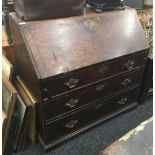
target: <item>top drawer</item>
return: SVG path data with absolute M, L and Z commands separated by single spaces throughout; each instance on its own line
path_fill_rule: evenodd
M 56 78 L 46 79 L 43 81 L 42 90 L 42 99 L 51 98 L 64 92 L 73 90 L 88 84 L 101 80 L 105 78 L 113 76 L 117 74 L 118 74 L 142 67 L 145 63 L 146 59 L 145 60 L 146 54 L 148 52 L 144 51 L 143 52 L 139 52 L 135 54 L 135 53 L 128 56 L 119 58 L 115 60 L 111 61 L 104 62 L 94 66 L 85 68 L 86 69 L 82 69 L 79 71 L 77 71 L 65 74 L 63 76 Z

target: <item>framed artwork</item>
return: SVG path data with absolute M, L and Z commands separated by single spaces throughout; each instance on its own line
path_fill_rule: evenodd
M 13 66 L 9 61 L 3 54 L 2 57 L 2 71 L 5 75 L 7 78 L 7 79 L 11 81 L 12 79 L 13 70 Z
M 24 126 L 25 121 L 24 121 L 26 116 L 26 112 L 27 108 L 25 104 L 19 94 L 18 93 L 15 107 L 16 112 L 17 111 L 19 115 L 19 121 L 15 129 L 15 134 L 14 143 L 13 145 L 15 150 L 17 150 L 17 149 L 19 145 L 21 135 L 23 126 Z
M 29 138 L 32 142 L 34 144 L 36 140 L 36 108 L 37 100 L 34 98 L 32 94 L 22 80 L 18 75 L 16 78 L 16 80 L 15 84 L 18 91 L 26 105 L 30 112 L 30 117 L 31 119 L 29 120 L 28 135 Z
M 14 109 L 16 99 L 17 95 L 17 91 L 16 90 L 9 80 L 7 78 L 3 72 L 2 77 L 2 107 L 3 111 L 6 115 L 7 119 L 6 117 L 6 123 L 5 127 L 2 137 L 3 144 L 2 142 L 3 153 L 4 153 L 6 144 L 8 138 L 8 134 L 9 132 L 12 119 L 12 117 Z
M 35 112 L 36 114 L 35 107 L 36 101 L 19 76 L 17 76 L 16 79 L 15 84 L 16 88 L 18 91 L 17 99 L 16 101 L 15 110 L 18 111 L 19 116 L 19 120 L 18 124 L 15 129 L 15 135 L 13 145 L 15 153 L 25 148 L 27 144 L 28 141 L 26 140 L 28 139 L 32 141 L 32 143 L 35 143 L 36 133 L 36 121 Z

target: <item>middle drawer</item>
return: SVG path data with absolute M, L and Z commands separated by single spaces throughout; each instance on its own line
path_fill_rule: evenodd
M 66 94 L 66 95 L 52 100 L 43 104 L 43 108 L 45 112 L 44 117 L 45 115 L 45 120 L 48 120 L 54 118 L 55 116 L 59 116 L 67 113 L 92 103 L 100 100 L 104 98 L 114 94 L 118 92 L 126 89 L 136 84 L 139 84 L 141 81 L 143 73 L 143 70 L 136 70 L 138 71 L 131 72 L 127 74 L 115 77 L 115 78 L 108 79 L 89 86 L 84 88 L 82 88 L 71 93 Z

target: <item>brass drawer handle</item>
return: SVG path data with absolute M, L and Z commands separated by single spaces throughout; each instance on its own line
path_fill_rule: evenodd
M 131 84 L 131 79 L 125 79 L 121 84 L 126 87 L 130 82 Z
M 134 66 L 135 62 L 131 60 L 127 60 L 129 61 L 124 64 L 127 69 L 132 69 Z
M 68 122 L 65 126 L 65 127 L 70 129 L 75 127 L 77 125 L 78 121 L 79 120 L 72 120 Z
M 77 106 L 77 104 L 79 100 L 77 99 L 71 99 L 64 105 L 67 107 L 71 109 Z
M 125 105 L 128 99 L 126 98 L 121 98 L 118 102 L 118 104 L 124 105 L 124 103 Z
M 104 89 L 105 85 L 106 84 L 100 84 L 100 85 L 96 87 L 96 91 L 102 91 Z
M 76 86 L 79 81 L 78 79 L 71 78 L 70 80 L 65 83 L 65 85 L 69 87 L 69 88 L 73 88 L 76 87 Z
M 108 66 L 106 65 L 102 65 L 102 66 L 98 68 L 99 72 L 103 74 L 108 71 Z

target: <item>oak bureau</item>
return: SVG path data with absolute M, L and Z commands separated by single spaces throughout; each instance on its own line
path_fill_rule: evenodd
M 39 102 L 37 106 L 37 130 L 40 141 L 46 150 L 57 144 L 81 132 L 118 114 L 134 107 L 137 105 L 137 98 L 139 94 L 139 90 L 143 76 L 149 47 L 143 30 L 138 18 L 136 11 L 127 7 L 125 10 L 115 11 L 111 11 L 99 14 L 87 13 L 83 16 L 53 20 L 49 20 L 28 22 L 24 22 L 17 16 L 13 12 L 10 16 L 12 31 L 12 37 L 15 48 L 16 66 L 17 72 L 29 88 Z

